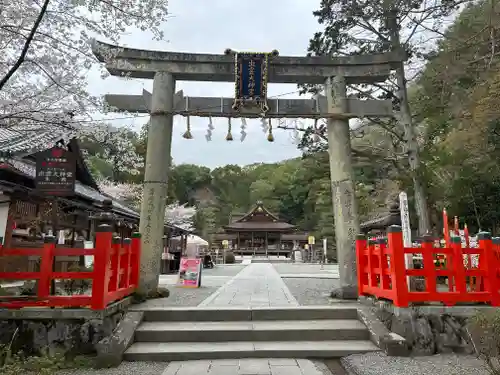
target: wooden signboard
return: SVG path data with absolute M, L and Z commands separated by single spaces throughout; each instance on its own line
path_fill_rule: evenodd
M 48 150 L 38 153 L 36 159 L 36 189 L 41 193 L 48 196 L 69 196 L 74 195 L 76 176 L 76 159 L 73 153 L 60 147 L 56 146 Z

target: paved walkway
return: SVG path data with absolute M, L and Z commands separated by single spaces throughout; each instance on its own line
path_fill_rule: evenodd
M 210 306 L 225 307 L 229 306 L 260 307 L 277 307 L 298 306 L 298 303 L 286 286 L 272 264 L 266 263 L 256 263 L 249 265 L 245 268 L 231 280 L 200 304 L 199 306 Z
M 243 359 L 239 360 L 194 361 L 171 362 L 165 371 L 162 375 L 329 375 L 332 373 L 327 370 L 326 366 L 316 365 L 312 361 L 301 359 Z
M 152 375 L 332 375 L 324 363 L 302 359 L 251 359 L 183 361 L 166 363 L 144 362 L 123 362 L 118 368 L 98 370 L 74 370 L 58 373 L 62 375 L 114 375 L 131 374 Z M 270 263 L 252 263 L 247 266 L 210 296 L 203 301 L 199 306 L 214 306 L 222 308 L 230 306 L 249 307 L 286 307 L 299 305 L 283 281 L 277 270 Z M 172 281 L 167 277 L 163 277 L 163 281 L 167 284 Z

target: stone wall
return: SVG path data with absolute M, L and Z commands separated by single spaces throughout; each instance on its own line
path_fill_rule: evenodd
M 425 306 L 406 308 L 400 308 L 393 306 L 390 302 L 380 301 L 370 298 L 360 298 L 361 302 L 372 311 L 388 330 L 403 337 L 406 341 L 411 355 L 420 356 L 454 352 L 471 354 L 475 352 L 468 326 L 468 319 L 477 313 L 477 309 L 473 307 L 457 307 Z
M 80 319 L 76 318 L 68 319 L 9 319 L 0 321 L 0 344 L 7 345 L 12 342 L 11 347 L 13 352 L 22 351 L 27 354 L 40 354 L 45 352 L 52 353 L 64 353 L 70 355 L 90 355 L 96 353 L 96 344 L 103 339 L 111 335 L 121 319 L 123 315 L 122 310 L 105 317 L 95 319 Z
M 83 308 L 40 308 L 18 309 L 0 309 L 0 345 L 10 345 L 12 352 L 16 353 L 22 350 L 25 354 L 34 355 L 48 353 L 56 353 L 70 355 L 89 355 L 96 354 L 99 350 L 98 343 L 103 342 L 105 338 L 112 336 L 119 323 L 123 320 L 126 310 L 133 299 L 128 297 L 109 305 L 103 310 L 94 310 Z

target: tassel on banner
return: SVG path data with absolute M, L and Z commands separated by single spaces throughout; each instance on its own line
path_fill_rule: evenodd
M 267 140 L 270 142 L 274 142 L 274 137 L 272 131 L 272 126 L 271 119 L 269 119 L 269 123 L 268 132 Z
M 233 141 L 233 137 L 231 132 L 232 130 L 231 118 L 229 116 L 228 121 L 228 132 L 226 136 L 226 141 Z

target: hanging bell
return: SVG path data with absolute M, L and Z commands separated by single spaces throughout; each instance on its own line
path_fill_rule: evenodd
M 272 131 L 272 126 L 270 118 L 269 120 L 269 124 L 267 140 L 270 142 L 274 142 L 274 137 Z
M 187 128 L 184 134 L 183 133 L 183 138 L 188 139 L 193 139 L 192 132 L 191 134 L 190 118 L 191 117 L 187 116 Z

